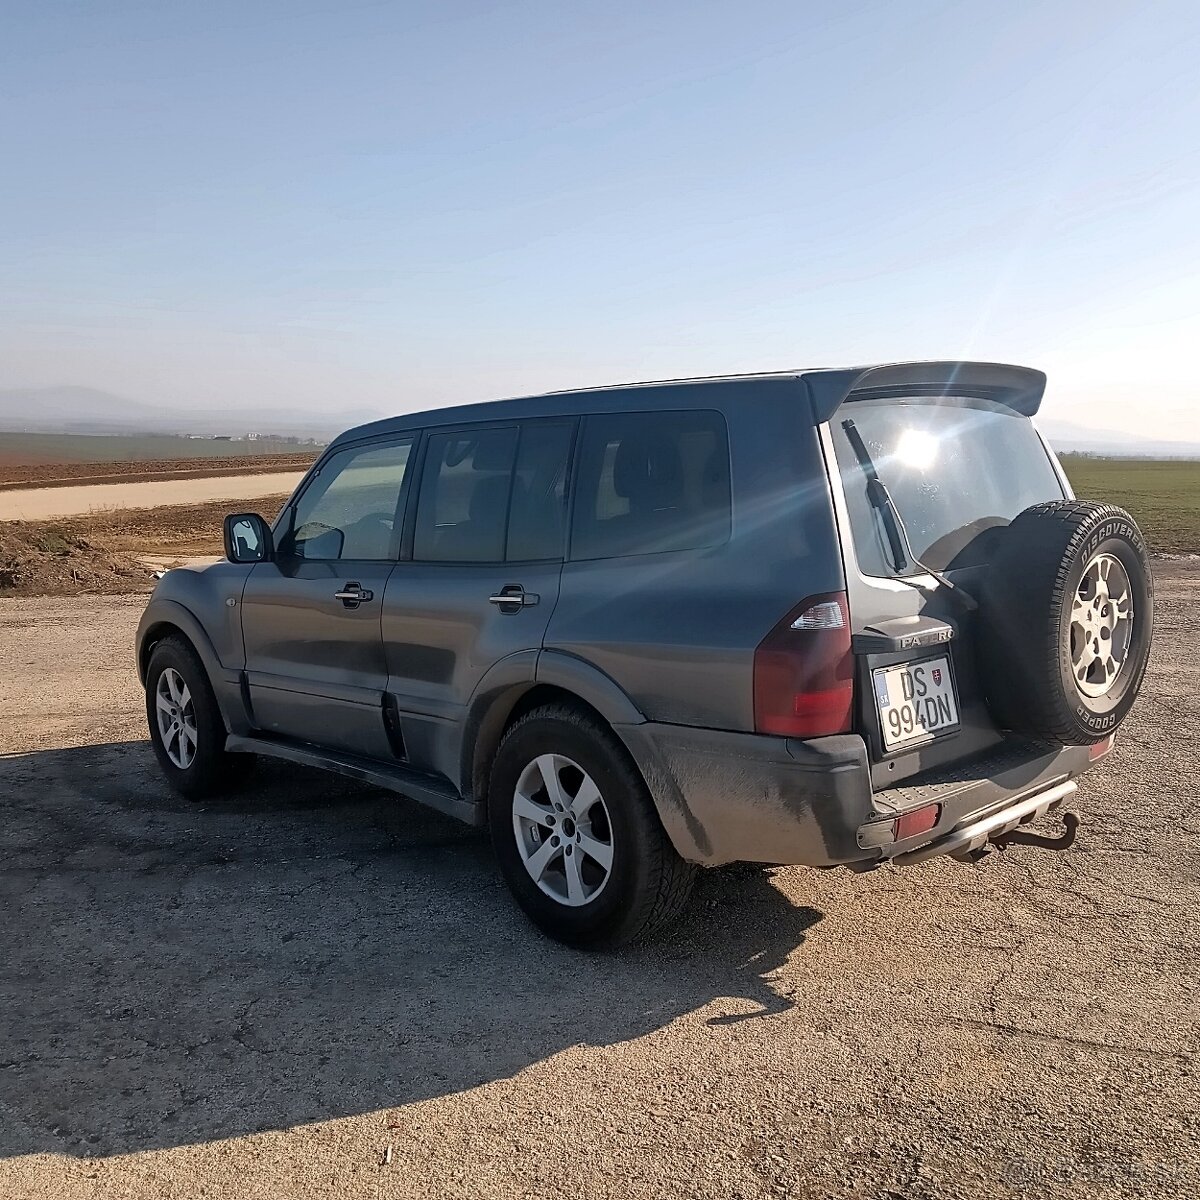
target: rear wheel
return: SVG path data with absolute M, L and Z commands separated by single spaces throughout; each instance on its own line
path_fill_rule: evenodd
M 680 859 L 666 836 L 640 773 L 617 737 L 595 717 L 564 705 L 537 709 L 517 721 L 504 736 L 491 771 L 488 800 L 492 838 L 501 870 L 520 907 L 547 935 L 570 945 L 590 948 L 613 947 L 652 935 L 678 917 L 690 894 L 696 868 Z
M 166 637 L 153 648 L 146 673 L 146 708 L 152 746 L 163 773 L 174 790 L 189 799 L 201 799 L 225 792 L 238 783 L 254 765 L 254 756 L 225 752 L 226 729 L 204 667 L 191 645 L 181 637 Z

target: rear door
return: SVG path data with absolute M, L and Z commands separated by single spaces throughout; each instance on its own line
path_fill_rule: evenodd
M 409 759 L 417 766 L 454 776 L 466 705 L 488 670 L 507 661 L 511 676 L 532 679 L 537 654 L 558 598 L 565 530 L 566 486 L 576 421 L 548 419 L 434 430 L 426 437 L 409 554 L 390 577 L 384 598 L 382 624 L 388 691 L 397 709 Z
M 242 622 L 250 700 L 256 725 L 265 732 L 371 757 L 388 758 L 392 752 L 382 710 L 386 673 L 381 628 L 383 598 L 399 549 L 413 437 L 359 443 L 331 455 L 312 476 L 284 516 L 275 560 L 254 565 L 242 598 Z
M 922 569 L 923 563 L 968 591 L 981 585 L 997 539 L 1011 520 L 1030 505 L 1064 496 L 1059 469 L 1028 417 L 999 401 L 969 396 L 852 394 L 823 429 L 843 547 L 857 676 L 858 724 L 870 747 L 876 786 L 885 786 L 919 771 L 946 764 L 999 743 L 1001 739 L 985 704 L 986 681 L 978 677 L 973 642 L 988 632 L 978 627 L 977 615 Z M 872 476 L 885 486 L 895 504 L 914 554 L 910 554 Z

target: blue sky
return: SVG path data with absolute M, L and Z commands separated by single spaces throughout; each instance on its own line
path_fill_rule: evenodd
M 553 388 L 675 375 L 960 355 L 1027 362 L 1050 372 L 1047 414 L 1102 427 L 1200 439 L 1190 351 L 1200 332 L 1200 8 L 1194 3 L 774 3 L 330 3 L 8 0 L 0 49 L 0 387 L 85 384 L 167 406 L 292 405 L 305 411 L 398 410 Z

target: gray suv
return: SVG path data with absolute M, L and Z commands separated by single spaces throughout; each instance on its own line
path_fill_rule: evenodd
M 167 573 L 152 596 L 136 635 L 152 743 L 169 782 L 188 798 L 220 794 L 263 755 L 341 772 L 490 830 L 500 868 L 520 907 L 549 935 L 577 946 L 616 946 L 665 925 L 685 904 L 696 869 L 738 861 L 862 869 L 913 864 L 940 854 L 971 860 L 1072 796 L 1078 776 L 1106 751 L 1141 686 L 1151 639 L 1152 593 L 1145 546 L 1132 517 L 1112 505 L 1079 502 L 1032 422 L 1046 383 L 1041 372 L 1001 364 L 932 362 L 654 383 L 540 396 L 404 415 L 348 431 L 327 448 L 273 524 L 252 513 L 226 519 L 226 562 Z

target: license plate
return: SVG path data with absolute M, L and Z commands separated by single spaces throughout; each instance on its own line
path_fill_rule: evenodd
M 930 740 L 937 734 L 958 727 L 959 716 L 948 657 L 939 657 L 877 669 L 873 673 L 873 683 L 885 750 L 889 751 Z

